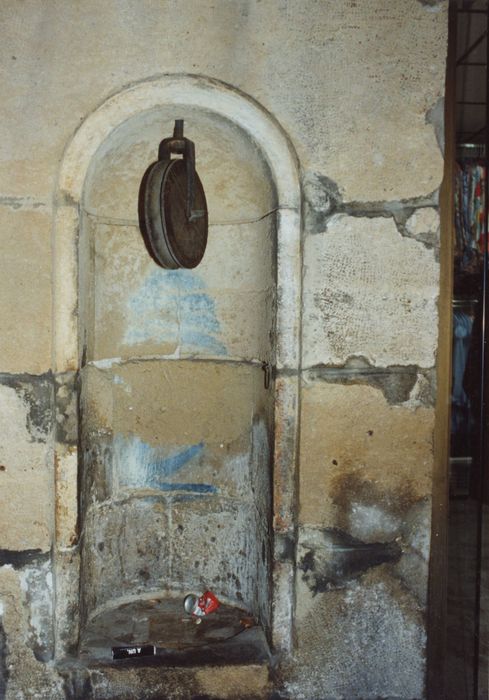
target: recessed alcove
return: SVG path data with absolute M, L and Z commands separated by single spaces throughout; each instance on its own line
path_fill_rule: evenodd
M 293 531 L 296 439 L 300 281 L 300 198 L 295 159 L 281 130 L 259 106 L 227 87 L 188 77 L 159 79 L 115 96 L 88 118 L 66 153 L 59 184 L 65 202 L 57 217 L 57 342 L 55 350 L 59 370 L 79 366 L 79 516 L 80 649 L 90 653 L 98 626 L 119 618 L 124 606 L 142 610 L 151 598 L 179 621 L 184 594 L 212 589 L 223 603 L 223 611 L 249 612 L 277 647 L 290 645 L 293 573 L 292 561 L 276 561 L 275 544 Z M 155 160 L 160 139 L 171 134 L 175 119 L 185 118 L 185 134 L 196 143 L 197 169 L 207 195 L 209 214 L 209 240 L 203 262 L 193 270 L 163 270 L 148 255 L 137 222 L 137 202 L 140 180 L 148 164 Z M 168 625 L 168 639 L 134 639 L 135 643 L 149 642 L 168 649 L 180 649 L 178 625 Z M 78 235 L 74 259 L 63 237 L 67 229 Z M 70 299 L 77 311 L 77 324 L 69 334 Z M 63 261 L 76 273 L 69 281 Z M 281 182 L 276 178 L 285 166 L 289 170 Z M 70 205 L 78 201 L 76 222 Z M 273 366 L 277 367 L 276 381 L 270 379 Z

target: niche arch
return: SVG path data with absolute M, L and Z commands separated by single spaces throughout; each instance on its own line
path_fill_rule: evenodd
M 285 651 L 291 648 L 294 568 L 292 561 L 281 553 L 289 549 L 284 545 L 294 537 L 295 471 L 298 443 L 297 431 L 299 398 L 298 375 L 300 364 L 301 230 L 301 199 L 298 162 L 289 140 L 276 120 L 251 98 L 220 82 L 196 76 L 173 75 L 160 77 L 136 84 L 110 97 L 85 120 L 66 149 L 61 166 L 56 201 L 54 236 L 54 300 L 55 332 L 53 364 L 57 375 L 80 371 L 86 363 L 87 339 L 83 322 L 90 300 L 80 298 L 78 281 L 85 274 L 80 268 L 86 238 L 86 211 L 84 196 L 93 163 L 104 147 L 134 119 L 165 109 L 171 111 L 173 106 L 224 120 L 256 145 L 269 170 L 273 188 L 276 241 L 276 296 L 274 361 L 277 368 L 274 387 L 273 480 L 271 499 L 273 506 L 272 521 L 275 550 L 269 563 L 272 582 L 269 594 L 272 601 L 269 622 L 275 647 Z M 62 441 L 56 444 L 57 484 L 56 494 L 57 504 L 56 538 L 58 551 L 75 548 L 77 509 L 83 494 L 65 484 L 74 481 L 77 462 L 83 459 L 72 445 L 68 451 Z M 98 357 L 99 363 L 112 358 Z

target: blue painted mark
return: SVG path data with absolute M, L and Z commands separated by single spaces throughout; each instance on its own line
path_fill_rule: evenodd
M 217 488 L 214 486 L 209 484 L 189 483 L 163 483 L 158 486 L 158 488 L 164 491 L 186 491 L 193 492 L 201 494 L 210 493 L 217 493 Z
M 148 488 L 168 492 L 183 491 L 192 493 L 198 496 L 209 493 L 217 493 L 218 489 L 214 485 L 193 482 L 189 483 L 182 482 L 176 483 L 169 481 L 174 475 L 203 453 L 205 444 L 201 442 L 167 454 L 172 449 L 168 447 L 152 447 L 137 437 L 126 437 L 119 435 L 114 440 L 114 447 L 113 462 L 119 484 L 126 487 L 137 488 Z
M 159 474 L 159 478 L 171 476 L 184 466 L 188 462 L 203 451 L 204 447 L 204 443 L 203 442 L 190 446 L 175 454 L 152 462 L 151 465 Z M 146 445 L 147 448 L 152 449 L 149 445 Z
M 215 301 L 207 294 L 204 281 L 195 273 L 189 270 L 178 270 L 172 271 L 154 270 L 143 282 L 137 291 L 128 300 L 127 327 L 123 341 L 128 344 L 136 344 L 150 341 L 159 343 L 180 345 L 182 352 L 205 352 L 217 355 L 227 355 L 227 349 L 220 339 L 221 331 L 216 312 Z
M 218 333 L 220 329 L 219 324 L 215 315 L 215 302 L 207 295 L 200 292 L 198 293 L 188 293 L 182 298 L 180 307 L 182 313 L 189 322 L 197 327 L 202 324 L 202 320 L 204 317 L 206 329 L 213 332 Z

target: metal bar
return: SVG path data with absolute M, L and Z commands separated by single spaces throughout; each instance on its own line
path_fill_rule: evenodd
M 485 125 L 478 130 L 479 131 L 474 132 L 467 137 L 466 141 L 469 142 L 476 137 L 484 132 L 486 128 Z M 467 132 L 463 132 L 461 133 L 465 133 Z
M 480 45 L 487 35 L 487 28 L 486 31 L 473 43 L 461 57 L 457 60 L 456 64 L 457 66 L 463 62 L 472 52 L 475 48 Z
M 480 618 L 481 608 L 481 577 L 485 494 L 487 473 L 486 460 L 487 456 L 486 437 L 486 412 L 489 390 L 486 373 L 489 362 L 488 343 L 488 306 L 489 302 L 488 265 L 488 239 L 489 217 L 488 179 L 489 165 L 489 101 L 486 100 L 485 149 L 485 178 L 484 223 L 485 231 L 483 260 L 482 311 L 481 353 L 482 362 L 481 373 L 480 432 L 479 493 L 477 519 L 477 540 L 476 585 L 474 650 L 474 698 L 479 698 L 480 682 L 479 666 L 481 646 L 481 622 Z M 486 95 L 488 95 L 489 85 L 489 74 L 486 69 Z M 486 59 L 489 63 L 489 42 L 487 42 L 486 51 Z M 487 16 L 489 21 L 489 4 L 487 10 Z

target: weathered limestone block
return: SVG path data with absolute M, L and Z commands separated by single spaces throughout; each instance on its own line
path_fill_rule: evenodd
M 269 671 L 266 666 L 250 665 L 246 666 L 213 667 L 198 670 L 195 677 L 201 693 L 220 700 L 239 700 L 244 697 L 256 700 L 270 697 L 271 685 L 269 681 Z
M 80 559 L 78 546 L 63 550 L 58 549 L 54 555 L 54 566 L 56 581 L 55 613 L 54 617 L 56 648 L 56 658 L 62 658 L 69 654 L 74 655 L 77 649 L 79 628 L 79 593 Z
M 172 587 L 177 590 L 196 592 L 210 588 L 218 595 L 260 617 L 265 624 L 269 619 L 269 592 L 268 588 L 269 534 L 265 523 L 261 522 L 253 506 L 240 503 L 229 499 L 225 500 L 215 496 L 190 500 L 183 496 L 172 500 L 172 546 L 171 573 Z
M 147 700 L 190 700 L 194 698 L 211 698 L 218 700 L 267 700 L 272 690 L 267 666 L 252 663 L 247 665 L 229 664 L 222 666 L 217 665 L 174 667 L 121 665 L 117 667 L 109 666 L 84 669 L 77 667 L 64 670 L 63 674 L 66 678 L 66 700 L 81 700 L 81 698 L 95 698 L 99 700 L 133 700 L 138 697 Z
M 6 657 L 0 659 L 0 677 L 3 669 L 4 678 L 0 683 L 6 687 L 5 700 L 17 700 L 21 698 L 35 697 L 41 700 L 64 700 L 65 696 L 60 679 L 47 659 L 52 650 L 51 643 L 46 637 L 52 632 L 52 587 L 49 562 L 36 569 L 32 567 L 16 571 L 10 566 L 0 567 L 0 598 L 1 626 L 4 632 Z
M 388 564 L 368 571 L 361 579 L 349 582 L 343 587 L 314 595 L 303 580 L 299 580 L 297 586 L 297 627 L 298 643 L 297 652 L 288 672 L 289 681 L 286 686 L 292 697 L 300 699 L 320 698 L 366 698 L 389 697 L 410 699 L 424 697 L 425 647 L 426 640 L 422 612 L 400 583 L 391 577 Z
M 12 550 L 37 549 L 44 551 L 50 550 L 52 538 L 53 498 L 53 479 L 52 448 L 48 441 L 51 433 L 52 387 L 49 380 L 32 378 L 3 376 L 0 386 L 0 433 L 2 437 L 0 444 L 0 548 Z
M 47 662 L 53 658 L 54 648 L 53 607 L 54 592 L 51 560 L 47 558 L 43 561 L 35 562 L 31 565 L 27 565 L 19 572 L 20 584 L 28 613 L 29 627 L 28 644 L 32 649 L 37 660 Z
M 253 411 L 257 417 L 265 415 L 269 394 L 263 387 L 263 372 L 261 367 L 221 362 L 194 362 L 170 360 L 166 361 L 149 360 L 114 364 L 110 368 L 86 367 L 81 384 L 88 382 L 83 391 L 84 421 L 95 430 L 100 427 L 111 432 L 127 436 L 134 435 L 151 446 L 198 446 L 201 442 L 219 445 L 238 444 L 247 436 L 253 423 Z
M 110 503 L 91 507 L 84 519 L 84 534 L 81 563 L 84 617 L 103 605 L 126 596 L 164 588 L 168 580 L 170 564 L 169 535 L 169 512 L 168 505 L 163 499 L 140 498 L 124 503 Z
M 436 344 L 438 268 L 433 251 L 415 240 L 401 236 L 391 218 L 352 218 L 341 214 L 330 218 L 326 232 L 306 237 L 304 256 L 305 270 L 303 307 L 304 311 L 303 360 L 305 366 L 324 364 L 343 365 L 350 356 L 361 355 L 377 366 L 406 365 L 433 366 Z
M 268 404 L 271 392 L 265 389 L 262 367 L 220 362 L 152 361 L 115 364 L 109 369 L 86 367 L 82 373 L 85 450 L 91 450 L 99 443 L 111 452 L 102 454 L 92 468 L 101 470 L 106 486 L 99 489 L 102 500 L 109 493 L 119 494 L 143 488 L 167 492 L 177 484 L 208 484 L 219 489 L 222 495 L 254 500 L 250 487 L 258 488 L 269 475 L 270 438 L 267 431 L 270 420 Z M 91 461 L 90 453 L 85 457 Z
M 346 201 L 369 201 L 405 199 L 434 191 L 440 185 L 443 162 L 432 125 L 426 122 L 426 114 L 443 93 L 446 53 L 447 3 L 438 3 L 434 9 L 420 2 L 414 5 L 407 0 L 398 0 L 387 4 L 382 0 L 369 0 L 356 4 L 335 3 L 326 10 L 324 4 L 307 3 L 301 7 L 311 23 L 307 30 L 309 58 L 298 60 L 295 66 L 289 63 L 295 48 L 294 36 L 281 66 L 270 72 L 270 82 L 282 79 L 289 84 L 301 84 L 302 99 L 293 100 L 287 108 L 280 99 L 274 110 L 294 140 L 301 162 L 311 169 L 325 173 L 337 184 Z M 303 20 L 297 15 L 299 4 L 294 3 L 287 13 L 289 21 L 302 25 Z M 280 52 L 280 30 L 274 34 L 273 50 Z M 407 15 L 413 21 L 409 28 L 404 21 Z M 297 129 L 296 124 L 308 124 L 308 129 Z M 404 59 L 393 62 L 393 55 Z
M 0 372 L 28 372 L 34 374 L 40 374 L 49 370 L 51 363 L 51 217 L 45 209 L 15 209 L 0 205 L 0 256 L 2 287 L 0 354 Z
M 433 409 L 420 407 L 415 409 L 389 405 L 380 390 L 360 385 L 346 386 L 317 381 L 303 388 L 301 428 L 300 523 L 321 527 L 339 528 L 365 541 L 387 540 L 399 533 L 402 521 L 414 505 L 429 496 L 431 488 Z

